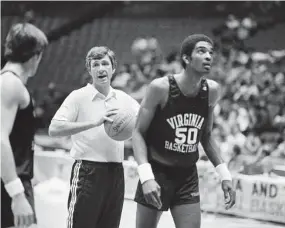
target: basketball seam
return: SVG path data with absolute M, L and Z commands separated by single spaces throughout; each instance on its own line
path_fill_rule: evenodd
M 133 121 L 134 116 L 132 114 L 132 117 L 129 121 L 121 130 L 122 131 L 128 126 L 131 121 L 132 119 Z
M 128 121 L 126 125 L 122 128 L 120 132 L 118 132 L 114 135 L 111 136 L 114 137 L 116 136 L 126 128 L 130 123 L 133 119 L 134 117 L 134 115 L 131 115 L 132 118 Z M 110 127 L 109 131 L 111 129 Z M 114 119 L 114 121 L 115 121 L 115 120 Z

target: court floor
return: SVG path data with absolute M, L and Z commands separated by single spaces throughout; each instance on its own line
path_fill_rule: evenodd
M 61 169 L 57 168 L 53 168 L 60 159 L 57 154 L 54 158 L 49 157 L 40 157 L 43 159 L 37 159 L 37 165 L 35 170 L 38 178 L 38 180 L 45 180 L 35 186 L 35 201 L 38 220 L 38 228 L 66 228 L 66 219 L 68 215 L 67 204 L 69 189 L 68 181 L 70 173 L 70 168 L 71 164 L 67 165 L 61 165 Z M 201 228 L 285 228 L 285 224 L 279 224 L 237 217 L 218 214 L 206 213 L 202 213 L 202 224 Z M 136 204 L 133 200 L 126 199 L 124 203 L 121 221 L 120 228 L 135 228 Z M 157 227 L 159 228 L 175 228 L 170 212 L 164 212 Z M 48 163 L 46 159 L 50 159 Z M 134 190 L 128 188 L 129 191 Z M 42 173 L 43 177 L 40 177 Z M 59 178 L 55 176 L 61 176 Z
M 35 198 L 38 221 L 38 228 L 65 228 L 68 214 L 67 213 L 67 200 L 68 192 L 64 191 L 61 195 L 58 191 L 51 195 L 44 197 L 44 195 L 35 194 Z M 202 213 L 202 224 L 201 228 L 284 228 L 285 224 L 280 225 L 275 223 L 266 222 L 243 218 L 218 214 L 206 213 Z M 125 199 L 124 203 L 121 221 L 120 228 L 135 228 L 136 207 L 136 203 L 134 201 Z M 157 228 L 175 228 L 170 212 L 169 211 L 163 213 Z
M 285 224 L 283 225 L 279 225 L 274 223 L 259 221 L 251 219 L 238 218 L 233 216 L 229 216 L 217 214 L 203 213 L 201 222 L 202 224 L 201 228 L 222 228 L 220 227 L 227 228 L 284 228 Z M 135 221 L 136 203 L 131 200 L 125 200 L 123 210 L 120 228 L 135 228 Z M 158 228 L 175 228 L 170 212 L 163 212 L 159 223 Z

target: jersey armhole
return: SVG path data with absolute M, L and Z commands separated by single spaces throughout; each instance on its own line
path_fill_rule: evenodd
M 167 97 L 163 99 L 163 104 L 160 104 L 158 107 L 160 111 L 164 109 L 166 107 L 169 100 L 170 94 L 170 81 L 169 83 L 170 78 L 168 78 L 172 75 L 168 75 L 166 76 L 167 78 L 167 82 L 168 84 L 167 89 L 168 91 L 164 93 L 168 94 L 165 96 Z

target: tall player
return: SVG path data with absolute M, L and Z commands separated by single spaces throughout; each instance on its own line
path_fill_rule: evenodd
M 30 77 L 34 76 L 42 57 L 43 52 L 48 43 L 47 38 L 43 32 L 33 25 L 28 23 L 21 23 L 13 26 L 8 33 L 5 44 L 5 58 L 7 62 L 1 71 L 1 76 L 0 80 L 1 86 L 1 171 L 1 227 L 10 227 L 14 226 L 19 227 L 27 227 L 36 222 L 34 207 L 34 200 L 31 182 L 33 175 L 33 150 L 32 146 L 35 130 L 35 122 L 33 112 L 33 106 L 31 97 L 25 85 Z
M 219 150 L 211 134 L 213 122 L 213 110 L 218 101 L 220 94 L 220 89 L 218 83 L 204 78 L 210 72 L 213 56 L 213 41 L 203 34 L 196 34 L 187 37 L 183 42 L 181 48 L 181 61 L 184 69 L 181 73 L 156 79 L 150 84 L 141 105 L 133 137 L 133 145 L 135 158 L 138 163 L 138 171 L 140 179 L 135 198 L 137 203 L 136 228 L 155 228 L 163 211 L 170 209 L 177 228 L 199 228 L 201 223 L 200 203 L 196 163 L 199 157 L 197 145 L 201 142 L 207 155 L 222 179 L 222 188 L 224 192 L 226 208 L 231 208 L 235 202 L 235 193 L 233 189 L 231 175 L 219 154 Z

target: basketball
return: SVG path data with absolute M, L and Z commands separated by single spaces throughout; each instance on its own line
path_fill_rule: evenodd
M 110 138 L 117 141 L 124 141 L 132 137 L 132 132 L 135 126 L 136 113 L 134 111 L 126 110 L 119 110 L 119 112 L 115 115 L 109 117 L 114 120 L 112 121 L 114 122 L 105 121 L 104 124 L 105 131 Z

